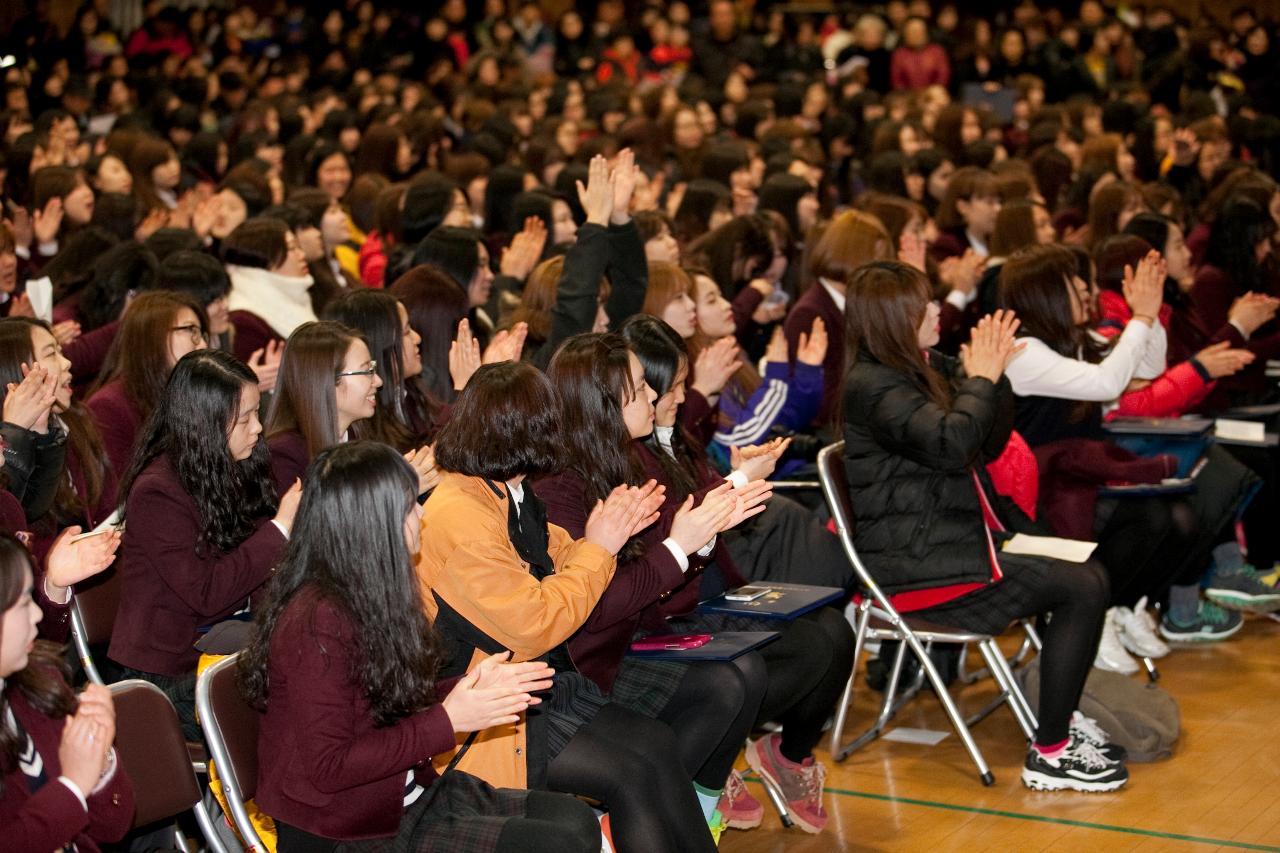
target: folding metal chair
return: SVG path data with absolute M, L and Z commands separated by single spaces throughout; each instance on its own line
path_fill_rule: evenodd
M 244 804 L 256 794 L 258 771 L 258 745 L 259 715 L 241 696 L 235 678 L 235 669 L 239 653 L 218 661 L 203 671 L 197 681 L 196 694 L 197 711 L 211 757 L 215 764 L 233 824 L 245 845 L 246 853 L 263 853 L 266 849 L 255 829 Z
M 1036 717 L 1017 685 L 994 636 L 937 625 L 918 618 L 899 615 L 862 562 L 854 545 L 855 518 L 849 495 L 842 457 L 844 442 L 838 442 L 823 448 L 818 457 L 819 477 L 843 547 L 865 594 L 856 608 L 855 667 L 838 708 L 829 747 L 834 761 L 842 761 L 857 749 L 880 736 L 889 720 L 928 680 L 975 765 L 984 786 L 994 784 L 994 776 L 968 729 L 1001 704 L 1007 704 L 1028 739 L 1035 737 Z M 966 722 L 927 653 L 934 643 L 976 644 L 999 688 L 998 698 Z M 856 664 L 867 640 L 898 640 L 902 642 L 896 655 L 878 718 L 868 730 L 848 743 L 842 741 L 856 681 Z M 901 701 L 894 702 L 907 649 L 916 654 L 921 670 Z
M 88 679 L 94 683 L 105 684 L 93 658 L 92 648 L 106 645 L 110 640 L 120 600 L 121 582 L 117 568 L 112 567 L 87 581 L 76 586 L 71 607 L 71 636 L 82 666 Z
M 215 853 L 228 853 L 215 832 L 212 820 L 203 802 L 201 789 L 190 761 L 178 716 L 167 696 L 156 685 L 133 678 L 110 685 L 116 711 L 116 747 L 120 760 L 134 787 L 136 806 L 134 829 L 172 819 L 189 810 L 193 813 L 208 847 Z M 179 849 L 187 850 L 186 840 L 175 822 L 174 839 Z

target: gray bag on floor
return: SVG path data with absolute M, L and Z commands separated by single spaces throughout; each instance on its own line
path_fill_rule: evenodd
M 1180 714 L 1177 702 L 1169 693 L 1155 685 L 1116 673 L 1093 668 L 1089 673 L 1078 708 L 1083 714 L 1096 720 L 1100 727 L 1110 734 L 1112 742 L 1127 749 L 1129 762 L 1146 763 L 1170 758 L 1180 732 Z M 1017 678 L 1032 708 L 1037 707 L 1039 698 L 1040 660 L 1036 658 L 1017 672 Z

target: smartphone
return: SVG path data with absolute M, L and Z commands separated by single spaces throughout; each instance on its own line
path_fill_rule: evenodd
M 772 588 L 752 585 L 748 585 L 726 592 L 724 596 L 727 601 L 740 602 L 751 602 L 773 592 Z
M 704 645 L 712 640 L 714 636 L 707 634 L 696 634 L 692 635 L 660 635 L 646 637 L 631 644 L 631 650 L 636 651 L 674 651 L 694 649 Z

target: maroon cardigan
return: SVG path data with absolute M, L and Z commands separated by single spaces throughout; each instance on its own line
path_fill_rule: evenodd
M 1198 268 L 1190 297 L 1194 314 L 1203 328 L 1220 330 L 1211 340 L 1215 343 L 1221 340 L 1232 340 L 1234 346 L 1240 345 L 1256 355 L 1255 361 L 1236 374 L 1219 380 L 1214 390 L 1202 407 L 1208 411 L 1248 402 L 1264 394 L 1269 386 L 1265 373 L 1267 360 L 1280 356 L 1280 325 L 1273 321 L 1260 328 L 1244 343 L 1237 332 L 1228 337 L 1221 330 L 1228 325 L 1228 317 L 1231 305 L 1240 294 L 1237 287 L 1226 272 L 1214 266 L 1206 265 Z M 1275 288 L 1267 288 L 1266 292 L 1276 296 Z
M 662 541 L 668 537 L 677 506 L 668 501 L 657 521 L 638 535 L 644 547 L 641 555 L 628 559 L 620 559 L 614 576 L 586 622 L 568 641 L 568 650 L 576 668 L 607 692 L 611 689 L 622 660 L 637 629 L 642 626 L 661 631 L 662 619 L 655 607 L 660 598 L 684 583 L 686 577 L 675 557 Z M 591 508 L 586 498 L 586 484 L 577 473 L 567 472 L 540 479 L 533 484 L 535 493 L 546 507 L 548 521 L 563 528 L 575 539 L 585 537 L 585 524 Z M 707 560 L 694 555 L 690 560 L 690 572 L 702 568 Z
M 293 484 L 295 480 L 302 477 L 311 461 L 307 451 L 305 439 L 299 432 L 289 431 L 274 435 L 266 440 L 270 451 L 272 475 L 278 495 L 283 495 Z
M 270 640 L 268 674 L 270 694 L 259 732 L 259 776 L 255 801 L 267 814 L 299 830 L 334 840 L 356 840 L 393 836 L 402 821 L 406 773 L 415 768 L 418 783 L 429 786 L 436 776 L 429 762 L 432 756 L 452 751 L 456 745 L 453 727 L 443 706 L 439 703 L 386 727 L 375 727 L 365 691 L 353 676 L 361 661 L 352 652 L 356 646 L 355 627 L 346 611 L 305 588 L 297 593 L 280 616 Z M 444 698 L 458 680 L 448 679 L 437 684 L 437 697 Z
M 144 672 L 179 677 L 193 674 L 200 654 L 193 647 L 200 635 L 199 628 L 221 621 L 242 608 L 251 594 L 267 580 L 285 549 L 286 536 L 265 518 L 254 533 L 230 553 L 207 554 L 205 547 L 195 550 L 202 528 L 199 510 L 179 479 L 167 457 L 161 457 L 149 464 L 135 481 L 126 500 L 126 526 L 117 563 L 122 579 L 121 601 L 108 651 L 110 659 Z
M 265 347 L 269 343 L 273 341 L 283 342 L 283 338 L 279 335 L 260 316 L 244 310 L 237 310 L 229 313 L 228 317 L 234 328 L 232 344 L 233 353 L 239 358 L 247 363 L 254 352 Z
M 7 695 L 17 719 L 30 736 L 43 762 L 47 783 L 33 794 L 28 790 L 26 778 L 17 765 L 4 774 L 0 803 L 0 846 L 12 853 L 50 853 L 73 841 L 80 853 L 99 853 L 99 842 L 117 842 L 131 828 L 134 812 L 134 796 L 129 776 L 119 762 L 110 781 L 97 793 L 84 792 L 88 806 L 87 812 L 67 786 L 57 781 L 61 773 L 59 750 L 65 718 L 51 718 L 34 709 L 21 691 L 13 688 Z
M 86 405 L 99 431 L 112 470 L 120 477 L 128 470 L 143 423 L 143 416 L 136 403 L 126 392 L 122 380 L 116 379 L 106 384 L 87 400 Z
M 819 427 L 833 425 L 840 398 L 844 379 L 845 321 L 844 314 L 821 283 L 816 281 L 799 298 L 785 320 L 784 329 L 788 345 L 788 356 L 790 363 L 794 366 L 801 334 L 808 334 L 816 316 L 823 319 L 828 336 L 828 348 L 823 364 L 823 398 L 815 423 Z

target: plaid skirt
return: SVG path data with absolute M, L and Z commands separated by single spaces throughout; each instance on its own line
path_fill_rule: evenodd
M 688 664 L 631 657 L 625 657 L 621 664 L 610 694 L 610 701 L 651 719 L 658 719 L 660 714 L 674 696 L 688 668 Z
M 405 812 L 398 834 L 391 838 L 339 842 L 333 853 L 494 853 L 504 826 L 508 819 L 525 817 L 528 790 L 497 789 L 480 779 L 464 772 L 453 770 L 436 779 Z

